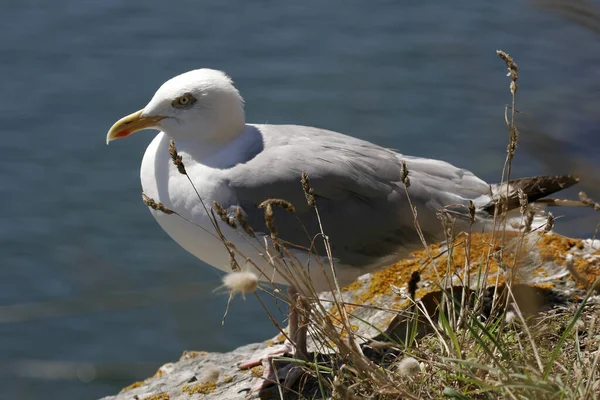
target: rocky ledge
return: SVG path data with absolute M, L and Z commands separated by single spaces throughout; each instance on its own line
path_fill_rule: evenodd
M 363 336 L 379 339 L 385 336 L 403 337 L 406 327 L 399 316 L 411 305 L 407 283 L 419 273 L 419 284 L 415 294 L 432 313 L 436 310 L 441 286 L 460 292 L 466 287 L 463 283 L 467 279 L 471 288 L 485 282 L 492 288 L 503 284 L 508 271 L 515 277 L 514 296 L 523 314 L 530 315 L 564 302 L 577 301 L 587 292 L 600 273 L 600 240 L 567 238 L 554 233 L 534 233 L 525 236 L 508 232 L 501 251 L 501 240 L 488 234 L 472 234 L 469 245 L 464 237 L 455 244 L 450 261 L 447 246 L 438 244 L 413 254 L 406 259 L 383 270 L 363 276 L 344 289 L 343 298 L 349 303 L 376 306 L 372 307 L 349 306 L 353 329 Z M 124 388 L 120 393 L 104 400 L 229 399 L 244 399 L 249 389 L 261 378 L 262 366 L 241 372 L 236 365 L 283 340 L 281 336 L 263 342 L 247 345 L 227 353 L 211 353 L 200 351 L 186 351 L 178 361 L 163 365 L 152 377 Z M 280 399 L 277 390 L 261 394 L 261 398 Z M 481 275 L 481 264 L 487 260 L 487 274 Z M 519 266 L 516 271 L 511 268 L 515 265 Z M 289 394 L 284 398 L 295 398 Z

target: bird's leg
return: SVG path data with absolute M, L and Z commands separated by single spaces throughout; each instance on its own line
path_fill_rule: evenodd
M 288 293 L 290 298 L 289 317 L 289 333 L 294 343 L 294 358 L 305 361 L 308 360 L 307 342 L 308 322 L 308 317 L 309 309 L 304 303 L 302 314 L 299 310 L 300 303 L 306 302 L 301 297 L 298 290 L 294 286 L 290 286 Z
M 289 312 L 289 338 L 292 340 L 287 340 L 282 345 L 267 349 L 257 357 L 240 365 L 240 369 L 245 369 L 260 365 L 264 366 L 264 371 L 261 380 L 252 388 L 251 393 L 255 393 L 275 384 L 280 384 L 285 388 L 291 388 L 302 375 L 302 371 L 298 364 L 293 361 L 274 360 L 274 358 L 281 357 L 291 353 L 295 359 L 304 361 L 308 360 L 307 343 L 308 321 L 308 312 L 309 308 L 305 305 L 302 312 L 299 311 L 300 303 L 304 302 L 299 294 L 298 290 L 293 286 L 289 288 L 288 293 L 290 299 Z

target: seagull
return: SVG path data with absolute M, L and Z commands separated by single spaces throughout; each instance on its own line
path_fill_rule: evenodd
M 184 249 L 213 267 L 230 272 L 232 255 L 243 254 L 245 258 L 238 264 L 258 275 L 261 280 L 289 286 L 292 299 L 299 296 L 293 282 L 309 280 L 315 292 L 332 290 L 332 278 L 344 287 L 360 276 L 396 262 L 421 246 L 423 238 L 429 243 L 445 239 L 438 216 L 441 211 L 449 214 L 458 231 L 471 225 L 490 226 L 499 199 L 504 196 L 509 209 L 518 208 L 523 194 L 532 202 L 576 183 L 578 179 L 569 175 L 526 178 L 490 185 L 469 171 L 439 160 L 409 156 L 345 134 L 307 126 L 246 123 L 243 98 L 225 72 L 211 69 L 197 69 L 174 77 L 163 84 L 144 108 L 117 121 L 106 134 L 107 143 L 144 129 L 160 130 L 147 148 L 141 164 L 141 182 L 147 205 L 159 225 Z M 306 328 L 299 326 L 294 304 L 291 300 L 289 332 L 295 357 L 306 358 Z M 307 267 L 283 272 L 272 260 L 274 246 L 290 243 L 288 255 Z M 294 207 L 270 207 L 277 233 L 265 222 L 265 200 L 278 199 Z M 413 224 L 415 209 L 422 234 L 422 239 Z M 314 267 L 329 264 L 330 259 L 335 268 Z M 314 240 L 319 233 L 328 241 Z M 265 243 L 265 247 L 258 249 L 256 243 Z M 308 178 L 303 188 L 301 177 Z M 241 230 L 240 222 L 249 229 Z

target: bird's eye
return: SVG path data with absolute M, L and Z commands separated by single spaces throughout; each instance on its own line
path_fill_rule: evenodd
M 196 100 L 191 94 L 187 93 L 172 101 L 172 106 L 176 108 L 188 108 L 196 102 Z

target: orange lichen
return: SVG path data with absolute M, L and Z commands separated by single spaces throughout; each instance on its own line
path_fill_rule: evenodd
M 355 281 L 348 285 L 343 288 L 342 291 L 346 292 L 347 291 L 355 291 L 361 288 L 362 286 L 362 282 L 358 280 Z
M 539 283 L 532 285 L 535 287 L 542 289 L 551 289 L 555 287 L 555 284 L 551 282 L 547 282 L 549 283 Z
M 573 256 L 572 273 L 567 278 L 575 282 L 582 289 L 587 290 L 592 283 L 600 276 L 600 253 L 597 251 L 591 254 L 586 258 L 581 257 L 581 253 L 578 252 L 585 249 L 584 241 L 580 239 L 564 237 L 556 234 L 546 234 L 541 236 L 537 245 L 540 256 L 543 262 L 553 261 L 560 265 L 566 265 L 567 255 L 571 254 Z M 548 274 L 542 268 L 535 273 L 538 274 Z
M 125 392 L 141 386 L 144 384 L 144 381 L 137 381 L 122 389 L 121 392 Z
M 389 267 L 373 273 L 369 281 L 368 288 L 355 296 L 354 301 L 361 304 L 370 303 L 372 299 L 379 295 L 392 295 L 392 286 L 405 287 L 409 281 L 413 272 L 420 271 L 421 279 L 437 282 L 439 277 L 447 276 L 448 271 L 452 274 L 457 273 L 464 268 L 467 263 L 467 252 L 469 261 L 469 269 L 471 273 L 476 272 L 481 266 L 481 260 L 485 266 L 487 259 L 488 273 L 492 275 L 498 272 L 498 261 L 496 256 L 501 249 L 503 234 L 497 234 L 492 245 L 492 235 L 488 233 L 484 234 L 471 234 L 471 240 L 468 253 L 466 249 L 466 240 L 461 236 L 453 245 L 450 263 L 448 251 L 440 254 L 440 244 L 431 245 L 428 250 L 421 250 L 413 253 L 406 259 L 394 264 Z M 502 254 L 502 265 L 511 266 L 515 264 L 515 254 L 508 249 L 515 246 L 505 245 Z M 519 237 L 519 233 L 507 232 L 504 237 L 507 244 Z M 417 290 L 417 299 L 428 292 L 426 290 Z M 356 282 L 346 287 L 360 289 Z M 432 263 L 430 254 L 435 259 Z M 490 283 L 495 283 L 495 276 Z
M 166 393 L 160 393 L 158 394 L 157 394 L 144 398 L 144 400 L 170 400 L 170 396 Z
M 575 259 L 574 262 L 573 267 L 580 276 L 585 279 L 586 282 L 581 282 L 575 278 L 574 280 L 578 285 L 580 287 L 586 290 L 590 287 L 599 276 L 600 278 L 600 258 L 596 257 L 593 257 L 587 260 L 580 257 Z
M 182 387 L 182 392 L 188 393 L 190 395 L 198 393 L 205 394 L 210 393 L 216 389 L 216 383 L 213 381 L 209 381 L 193 385 L 187 385 L 187 384 Z
M 582 240 L 564 237 L 556 234 L 541 234 L 541 238 L 537 244 L 540 256 L 543 262 L 553 261 L 564 266 L 565 256 L 572 248 L 583 249 L 584 245 Z

